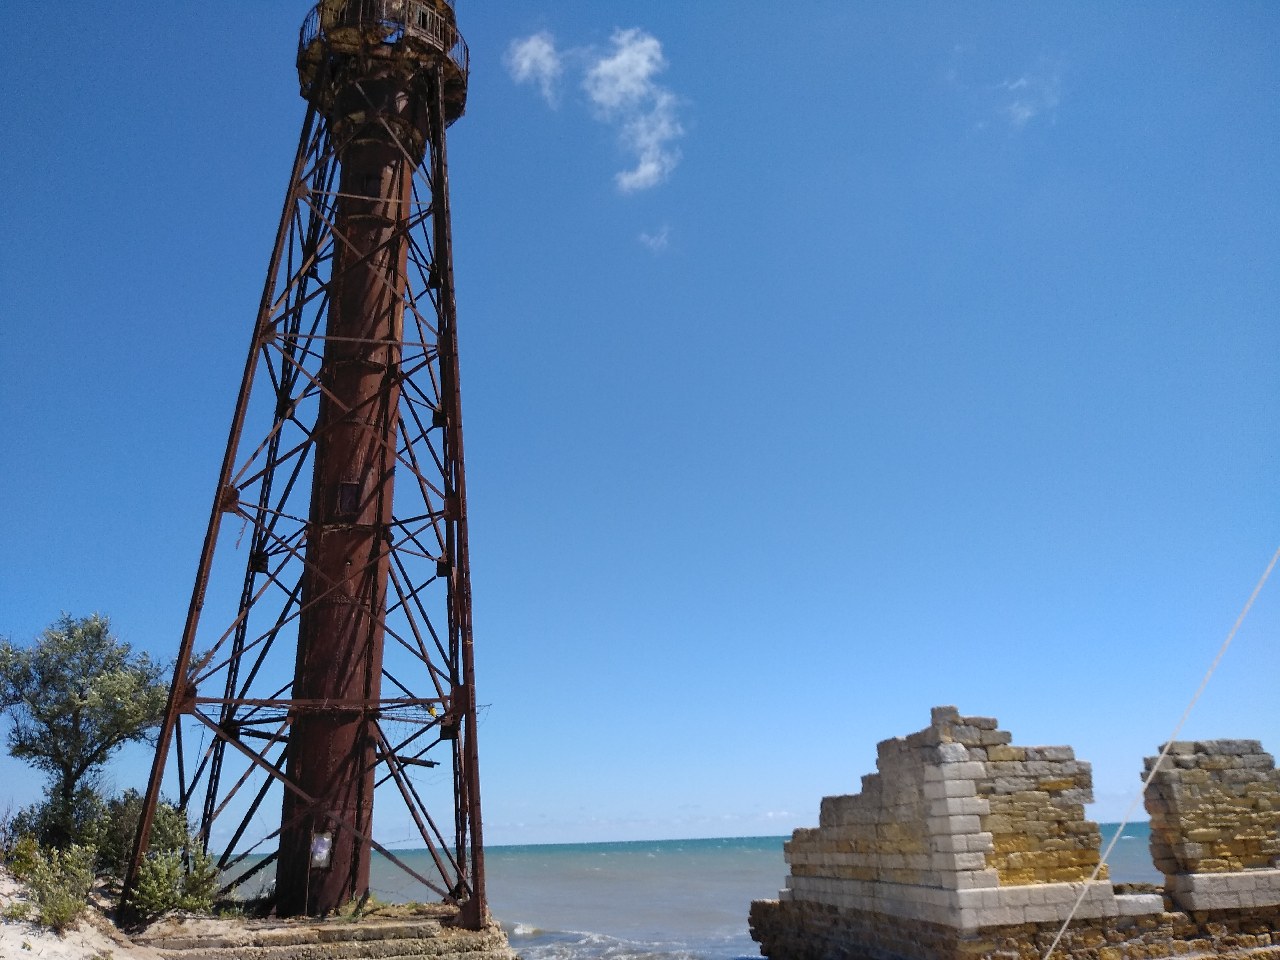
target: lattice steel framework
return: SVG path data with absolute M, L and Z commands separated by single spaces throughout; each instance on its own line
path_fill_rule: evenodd
M 123 898 L 127 909 L 166 775 L 176 775 L 175 802 L 192 816 L 231 889 L 275 865 L 277 910 L 282 913 L 325 913 L 367 892 L 370 850 L 377 850 L 445 902 L 458 903 L 463 924 L 476 928 L 486 920 L 477 757 L 467 527 L 445 132 L 465 107 L 467 53 L 445 0 L 325 0 L 304 22 L 298 59 L 303 93 L 309 101 L 231 427 Z M 374 795 L 381 824 L 388 807 L 430 856 L 431 870 L 419 870 L 371 837 Z

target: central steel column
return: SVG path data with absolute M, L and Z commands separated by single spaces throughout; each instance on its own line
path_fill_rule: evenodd
M 314 479 L 304 576 L 287 774 L 315 803 L 285 791 L 276 893 L 280 915 L 326 914 L 367 893 L 372 825 L 375 748 L 372 722 L 381 692 L 383 633 L 399 397 L 398 343 L 402 338 L 407 241 L 413 170 L 422 160 L 428 119 L 419 96 L 410 96 L 395 62 L 351 61 L 326 92 L 332 97 L 327 108 L 341 166 L 331 298 L 321 378 L 324 387 L 316 427 Z

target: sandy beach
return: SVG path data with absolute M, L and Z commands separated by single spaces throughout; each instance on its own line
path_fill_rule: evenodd
M 138 960 L 161 960 L 157 951 L 134 944 L 104 917 L 98 905 L 92 905 L 74 928 L 61 935 L 31 922 L 3 921 L 0 925 L 0 956 L 6 960 L 18 960 L 23 957 L 44 958 L 48 960 Z M 0 867 L 0 911 L 5 911 L 16 901 L 25 900 L 22 886 L 4 869 Z

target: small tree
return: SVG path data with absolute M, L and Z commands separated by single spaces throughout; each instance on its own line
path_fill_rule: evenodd
M 42 825 L 43 841 L 62 847 L 76 837 L 81 812 L 91 800 L 99 800 L 94 789 L 96 777 L 113 752 L 126 743 L 146 740 L 162 718 L 168 689 L 159 681 L 164 668 L 145 653 L 137 653 L 111 633 L 108 620 L 97 614 L 77 619 L 65 614 L 28 647 L 19 647 L 6 640 L 0 643 L 0 709 L 9 712 L 13 721 L 7 740 L 11 755 L 26 760 L 50 776 Z

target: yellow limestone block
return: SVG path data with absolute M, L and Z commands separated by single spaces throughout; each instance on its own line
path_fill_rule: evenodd
M 1040 779 L 1037 784 L 1039 789 L 1045 791 L 1059 791 L 1073 788 L 1078 786 L 1074 777 L 1066 777 L 1064 778 L 1052 778 Z
M 1020 762 L 1026 759 L 1025 752 L 1025 748 L 1015 747 L 1004 745 L 992 745 L 987 748 L 987 756 L 989 761 L 1015 761 Z

